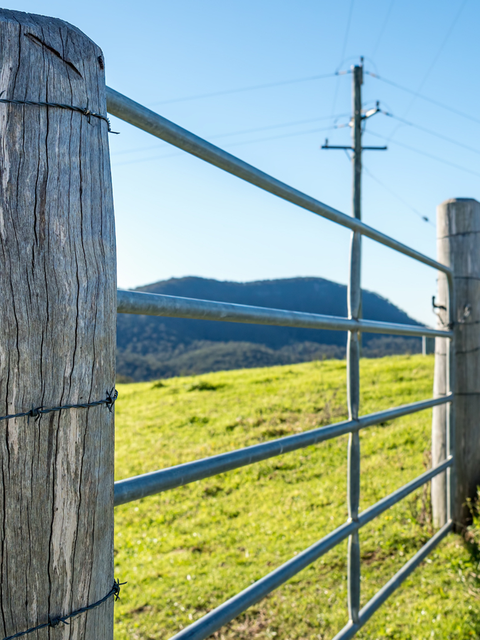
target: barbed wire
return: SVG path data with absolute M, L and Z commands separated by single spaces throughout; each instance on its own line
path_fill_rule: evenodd
M 77 112 L 89 118 L 94 117 L 102 120 L 106 122 L 108 126 L 108 132 L 114 134 L 120 133 L 112 131 L 110 121 L 108 117 L 90 110 L 88 107 L 82 107 L 60 103 L 24 100 L 20 100 L 1 98 L 3 91 L 0 95 L 0 103 L 19 105 L 38 106 L 58 108 Z
M 67 620 L 93 609 L 101 605 L 111 597 L 114 597 L 115 601 L 119 599 L 120 587 L 128 583 L 120 583 L 119 580 L 115 580 L 111 589 L 107 595 L 94 603 L 76 610 L 71 613 L 64 616 L 51 617 L 49 616 L 48 622 L 46 622 L 31 628 L 3 638 L 3 640 L 13 640 L 16 638 L 32 633 L 44 628 L 49 627 L 54 628 L 63 623 L 63 624 L 68 625 Z
M 57 406 L 55 407 L 46 407 L 40 406 L 24 412 L 2 416 L 0 416 L 0 421 L 23 417 L 34 418 L 37 420 L 44 414 L 59 411 L 66 409 L 83 408 L 87 408 L 105 404 L 111 413 L 118 396 L 118 392 L 114 387 L 110 391 L 106 390 L 106 398 L 104 399 L 87 403 L 81 403 Z

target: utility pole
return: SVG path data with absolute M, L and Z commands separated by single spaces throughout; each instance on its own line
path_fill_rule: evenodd
M 362 125 L 367 119 L 380 112 L 379 103 L 373 108 L 364 113 L 362 111 L 362 107 L 361 88 L 363 84 L 363 57 L 358 65 L 353 66 L 351 70 L 352 76 L 352 108 L 353 114 L 349 124 L 352 129 L 352 146 L 334 145 L 329 145 L 327 138 L 321 148 L 329 150 L 352 150 L 353 179 L 352 216 L 360 220 L 361 218 L 361 186 L 362 164 L 362 151 L 367 150 L 387 150 L 387 146 L 362 146 Z
M 340 149 L 352 151 L 353 175 L 352 213 L 354 218 L 361 220 L 361 193 L 362 151 L 367 149 L 376 150 L 386 150 L 386 147 L 362 147 L 362 125 L 365 120 L 379 112 L 378 101 L 375 108 L 362 114 L 361 87 L 363 83 L 363 57 L 359 65 L 352 67 L 353 85 L 352 89 L 353 113 L 350 123 L 352 130 L 352 146 L 329 146 L 327 139 L 321 149 Z M 358 331 L 349 331 L 347 346 L 347 394 L 349 417 L 352 421 L 358 419 L 360 391 L 359 384 L 360 336 Z M 353 624 L 358 623 L 360 606 L 360 553 L 358 531 L 349 536 L 348 549 L 348 601 L 349 617 Z M 361 317 L 361 234 L 357 231 L 353 231 L 351 239 L 350 264 L 350 276 L 348 290 L 348 317 L 356 320 Z M 358 430 L 350 433 L 348 452 L 348 504 L 349 520 L 358 522 L 360 475 L 360 443 Z
M 353 85 L 352 89 L 353 107 L 352 133 L 353 151 L 353 217 L 361 220 L 361 184 L 362 162 L 362 111 L 361 88 L 363 81 L 363 66 L 353 66 Z

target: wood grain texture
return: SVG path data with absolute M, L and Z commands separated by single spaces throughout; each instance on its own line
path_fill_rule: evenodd
M 452 199 L 441 204 L 437 211 L 437 223 L 438 235 L 437 248 L 438 260 L 453 268 L 455 285 L 454 361 L 455 367 L 455 437 L 454 442 L 456 477 L 454 519 L 464 524 L 468 521 L 469 513 L 465 504 L 468 497 L 473 498 L 480 483 L 480 203 L 472 199 Z M 446 451 L 446 436 L 445 431 L 446 407 L 436 407 L 433 411 L 432 434 L 432 463 L 436 464 L 444 458 Z M 444 395 L 446 391 L 446 356 L 447 344 L 445 340 L 436 338 L 434 395 Z M 443 476 L 432 480 L 432 499 L 435 523 L 440 524 L 446 520 L 445 501 L 445 480 Z M 448 295 L 446 277 L 441 275 L 438 282 L 438 304 L 447 306 Z M 448 323 L 445 311 L 441 311 L 438 326 Z
M 115 239 L 107 125 L 103 120 L 55 108 L 0 104 L 0 415 L 22 411 L 35 407 L 102 400 L 114 384 L 116 297 Z M 113 585 L 113 415 L 104 406 L 45 414 L 38 420 L 23 418 L 0 423 L 0 632 L 2 638 L 44 622 L 51 616 L 67 614 L 105 596 Z M 78 29 L 60 20 L 0 9 L 0 90 L 3 98 L 68 103 L 106 114 L 103 52 Z M 71 621 L 70 625 L 41 631 L 32 638 L 107 640 L 113 639 L 113 605 L 111 601 Z

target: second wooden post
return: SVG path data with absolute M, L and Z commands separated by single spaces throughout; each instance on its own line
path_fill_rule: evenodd
M 475 497 L 480 481 L 480 203 L 474 199 L 449 199 L 437 208 L 438 260 L 453 269 L 455 286 L 453 368 L 455 372 L 453 391 L 454 395 L 454 430 L 453 445 L 455 464 L 452 503 L 452 517 L 458 525 L 463 526 L 468 522 L 469 514 L 467 499 Z M 447 409 L 444 405 L 433 409 L 432 440 L 432 466 L 436 465 L 444 459 L 447 452 Z M 448 517 L 446 499 L 447 487 L 444 473 L 432 480 L 432 501 L 434 522 L 438 526 L 444 525 Z M 446 393 L 446 375 L 448 340 L 436 338 L 434 392 L 437 397 Z M 446 328 L 449 323 L 446 310 L 448 303 L 448 292 L 446 278 L 443 274 L 439 277 L 437 302 L 438 328 Z

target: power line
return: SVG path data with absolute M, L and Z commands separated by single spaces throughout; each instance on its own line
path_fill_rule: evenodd
M 410 103 L 403 115 L 406 116 L 419 96 L 419 94 L 437 62 L 454 29 L 464 9 L 468 0 L 464 0 L 448 30 L 445 37 L 432 62 L 430 66 L 419 85 L 417 90 L 414 94 Z M 389 138 L 391 141 L 398 130 L 400 125 L 394 129 Z
M 375 176 L 371 172 L 364 164 L 363 168 L 368 175 L 372 179 L 376 182 L 392 195 L 396 198 L 412 211 L 423 220 L 435 228 L 435 226 L 428 217 L 422 214 L 409 203 L 405 200 L 398 194 L 389 187 L 383 183 Z
M 432 62 L 430 66 L 422 80 L 414 97 L 410 105 L 404 115 L 406 115 L 410 109 L 421 90 L 422 90 L 425 83 L 431 73 L 437 62 L 453 31 L 466 5 L 468 0 L 464 0 L 457 13 L 447 32 L 445 37 Z
M 351 0 L 350 6 L 344 38 L 341 55 L 339 68 L 343 63 L 344 57 L 346 49 L 350 27 L 354 4 L 354 0 Z M 339 84 L 339 79 L 337 79 L 333 102 L 332 107 L 332 115 L 335 110 L 338 92 Z
M 321 117 L 288 122 L 275 125 L 270 125 L 249 129 L 239 130 L 221 134 L 217 134 L 210 136 L 210 139 L 215 139 L 237 135 L 260 132 L 273 129 L 321 121 L 331 119 L 330 115 Z M 145 147 L 124 150 L 113 153 L 112 155 L 123 155 L 127 153 L 132 153 L 154 149 L 158 149 L 158 144 L 156 145 L 152 145 Z M 338 118 L 348 116 L 347 112 L 342 114 L 338 114 L 333 118 Z
M 395 0 L 391 0 L 390 6 L 389 7 L 383 24 L 378 38 L 372 53 L 371 56 L 373 58 L 378 48 L 384 33 L 390 17 L 394 3 Z
M 366 71 L 366 73 L 372 77 L 406 92 L 415 95 L 421 99 L 453 113 L 460 116 L 470 120 L 480 125 L 480 120 L 470 115 L 455 108 L 449 106 L 434 99 L 425 96 L 384 77 L 374 73 Z
M 330 126 L 330 127 L 311 129 L 306 131 L 284 134 L 251 140 L 228 144 L 224 146 L 227 148 L 260 142 L 274 140 L 308 134 L 332 130 L 336 126 Z M 169 154 L 138 159 L 117 163 L 111 166 L 115 167 L 153 160 L 168 158 L 176 156 L 185 155 L 185 152 L 177 152 Z
M 467 168 L 448 161 L 418 149 L 397 141 L 392 141 L 392 143 L 424 156 L 435 160 L 439 162 L 476 176 L 480 178 L 480 173 L 475 172 Z M 387 141 L 387 137 L 369 131 L 368 133 L 373 136 L 381 139 Z
M 394 115 L 388 112 L 381 110 L 382 114 L 397 120 L 406 125 L 411 126 L 421 131 L 423 131 L 431 135 L 468 150 L 475 153 L 480 154 L 480 150 L 476 148 L 464 144 L 456 140 L 434 131 L 420 125 L 418 125 L 403 118 Z
M 304 77 L 288 80 L 249 86 L 233 89 L 224 90 L 208 93 L 177 98 L 150 103 L 150 106 L 188 101 L 237 93 L 263 89 L 299 83 L 329 78 L 337 76 L 338 72 Z
M 341 57 L 341 61 L 343 61 L 346 49 L 351 22 L 352 14 L 353 14 L 354 0 L 351 0 L 349 13 L 348 15 L 346 29 L 343 44 Z

